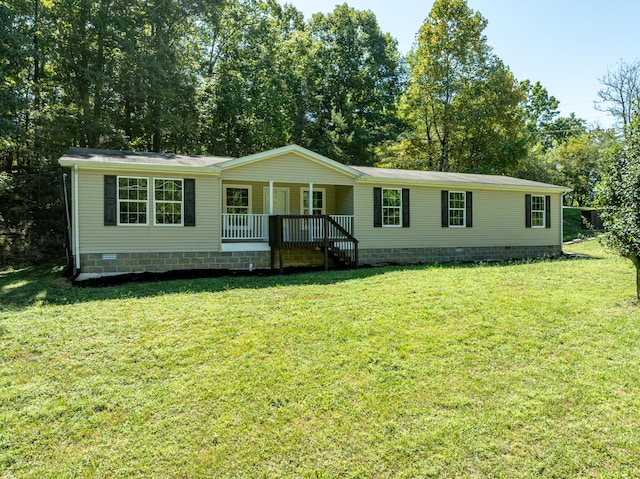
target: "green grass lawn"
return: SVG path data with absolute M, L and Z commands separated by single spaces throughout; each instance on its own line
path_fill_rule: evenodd
M 492 477 L 600 477 L 605 478 L 640 477 L 640 307 L 633 301 L 635 286 L 631 262 L 607 254 L 595 240 L 571 246 L 571 251 L 592 254 L 592 259 L 477 265 L 392 267 L 274 277 L 240 277 L 125 285 L 107 288 L 74 288 L 59 280 L 51 267 L 0 272 L 0 478 L 148 477 L 347 478 Z

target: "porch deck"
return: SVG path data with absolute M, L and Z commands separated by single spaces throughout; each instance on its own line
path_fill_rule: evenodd
M 283 218 L 287 218 L 283 226 L 283 241 L 304 242 L 314 243 L 324 238 L 324 224 L 322 220 L 323 216 L 327 216 L 349 234 L 353 236 L 353 215 L 284 215 Z M 233 242 L 269 242 L 269 214 L 230 214 L 224 213 L 222 217 L 222 241 L 226 243 Z M 336 240 L 341 237 L 336 228 L 328 228 L 329 239 Z
M 222 214 L 222 239 L 224 243 L 263 243 L 268 244 L 271 251 L 271 268 L 275 266 L 276 252 L 279 259 L 279 268 L 282 272 L 284 268 L 282 251 L 286 249 L 321 249 L 324 253 L 324 265 L 327 270 L 330 256 L 337 262 L 349 267 L 357 267 L 358 261 L 358 241 L 353 235 L 353 215 L 279 215 L 257 214 Z

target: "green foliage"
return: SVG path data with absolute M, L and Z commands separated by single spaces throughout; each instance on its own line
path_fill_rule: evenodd
M 373 14 L 354 10 L 343 4 L 328 14 L 315 14 L 305 25 L 301 14 L 291 6 L 281 6 L 277 3 L 248 1 L 228 4 L 219 23 L 209 34 L 213 46 L 204 95 L 203 114 L 208 119 L 202 142 L 217 154 L 240 156 L 289 143 L 296 143 L 346 163 L 371 163 L 374 146 L 394 135 L 396 98 L 399 91 L 399 56 L 396 43 L 389 35 L 382 33 Z
M 566 206 L 563 209 L 563 241 L 567 242 L 568 241 L 590 237 L 593 237 L 599 234 L 599 231 L 594 230 L 594 225 L 590 224 L 582 215 L 583 211 L 588 211 L 596 209 L 594 208 L 572 207 Z
M 203 41 L 207 44 L 210 52 L 201 105 L 201 114 L 205 120 L 202 137 L 202 143 L 206 150 L 219 155 L 241 156 L 299 141 L 304 134 L 299 123 L 300 117 L 304 118 L 306 94 L 302 89 L 301 64 L 300 59 L 305 57 L 309 42 L 305 36 L 302 14 L 290 6 L 283 7 L 274 2 L 248 2 L 229 2 L 221 12 L 221 17 L 209 26 Z
M 526 138 L 523 134 L 524 125 L 520 106 L 524 99 L 523 91 L 511 73 L 491 50 L 483 33 L 488 21 L 480 14 L 469 8 L 465 0 L 437 0 L 419 32 L 416 46 L 409 55 L 408 62 L 410 69 L 408 85 L 403 111 L 410 128 L 401 145 L 402 160 L 420 157 L 418 164 L 422 169 L 453 171 L 499 172 L 516 163 L 525 154 Z
M 625 130 L 624 143 L 618 145 L 610 150 L 609 156 L 600 186 L 599 204 L 602 209 L 602 219 L 607 232 L 604 240 L 606 245 L 633 262 L 636 268 L 637 296 L 640 300 L 640 117 L 635 116 Z
M 538 82 L 532 85 L 528 79 L 519 84 L 526 96 L 526 100 L 522 105 L 526 126 L 532 144 L 541 144 L 544 153 L 558 145 L 566 142 L 572 137 L 586 134 L 585 121 L 576 117 L 572 112 L 569 117 L 559 117 L 559 102 L 554 96 L 550 96 L 547 90 Z
M 568 117 L 559 117 L 557 108 L 560 103 L 538 82 L 533 85 L 528 80 L 519 84 L 528 97 L 522 107 L 529 139 L 528 154 L 506 172 L 513 176 L 571 187 L 573 191 L 565 195 L 565 205 L 592 205 L 596 195 L 596 185 L 599 179 L 601 170 L 601 153 L 615 140 L 613 131 L 597 129 L 587 131 L 584 120 L 577 118 L 573 113 Z
M 395 109 L 396 100 L 400 90 L 400 67 L 397 43 L 389 34 L 382 33 L 375 17 L 371 11 L 357 11 L 343 4 L 327 15 L 314 14 L 309 23 L 308 30 L 315 48 L 313 69 L 307 77 L 307 84 L 311 86 L 313 93 L 309 107 L 308 117 L 312 119 L 309 131 L 311 146 L 321 153 L 347 163 L 368 164 L 373 163 L 373 148 L 382 141 L 394 137 L 398 126 Z
M 59 169 L 44 161 L 31 163 L 28 173 L 18 174 L 0 172 L 0 266 L 6 264 L 20 265 L 37 263 L 47 259 L 63 256 L 64 246 L 63 242 L 65 227 L 65 222 L 61 205 Z
M 592 130 L 591 132 L 570 136 L 565 140 L 554 142 L 553 147 L 547 148 L 541 142 L 532 148 L 526 160 L 521 162 L 514 174 L 521 177 L 571 187 L 572 191 L 565 194 L 565 204 L 577 206 L 592 206 L 596 200 L 597 192 L 597 185 L 600 180 L 603 162 L 602 155 L 610 145 L 616 141 L 613 130 Z
M 640 313 L 632 303 L 621 300 L 630 294 L 629 266 L 591 241 L 572 246 L 572 251 L 592 254 L 597 260 L 547 261 L 494 265 L 394 267 L 276 277 L 238 277 L 126 285 L 109 288 L 72 288 L 57 279 L 50 266 L 0 272 L 0 425 L 0 471 L 11 478 L 126 477 L 391 477 L 504 478 L 639 477 L 640 421 Z
M 523 105 L 525 116 L 527 129 L 531 132 L 537 132 L 552 124 L 559 113 L 559 101 L 553 96 L 549 95 L 548 91 L 538 82 L 531 84 L 531 80 L 526 80 L 520 83 L 520 86 L 526 96 L 526 100 Z
M 572 188 L 572 191 L 565 195 L 565 204 L 576 205 L 591 205 L 595 199 L 596 192 L 595 188 L 600 174 L 599 148 L 590 135 L 581 135 L 583 136 L 569 138 L 567 142 L 552 150 L 547 156 L 547 160 L 553 169 L 552 182 Z

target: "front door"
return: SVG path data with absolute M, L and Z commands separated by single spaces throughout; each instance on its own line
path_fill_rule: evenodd
M 273 215 L 289 215 L 289 188 L 279 187 L 273 187 Z M 265 214 L 269 214 L 269 188 L 265 186 L 264 191 L 264 210 Z

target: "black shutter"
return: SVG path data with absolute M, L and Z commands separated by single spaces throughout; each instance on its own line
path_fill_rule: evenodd
M 548 195 L 546 196 L 545 197 L 545 227 L 547 228 L 551 228 L 551 199 L 549 195 Z
M 114 175 L 104 175 L 104 226 L 117 226 L 117 177 Z
M 376 187 L 373 189 L 374 197 L 374 227 L 382 227 L 382 190 L 380 187 Z
M 402 192 L 402 227 L 410 227 L 410 208 L 409 193 L 409 189 L 403 187 Z
M 532 227 L 531 220 L 531 209 L 532 203 L 530 194 L 526 194 L 528 195 L 525 195 L 525 222 L 526 228 L 530 228 Z
M 472 192 L 466 192 L 466 227 L 472 227 L 473 225 L 472 210 Z
M 441 191 L 441 227 L 449 227 L 449 191 Z
M 184 226 L 196 226 L 195 211 L 195 179 L 184 179 Z

